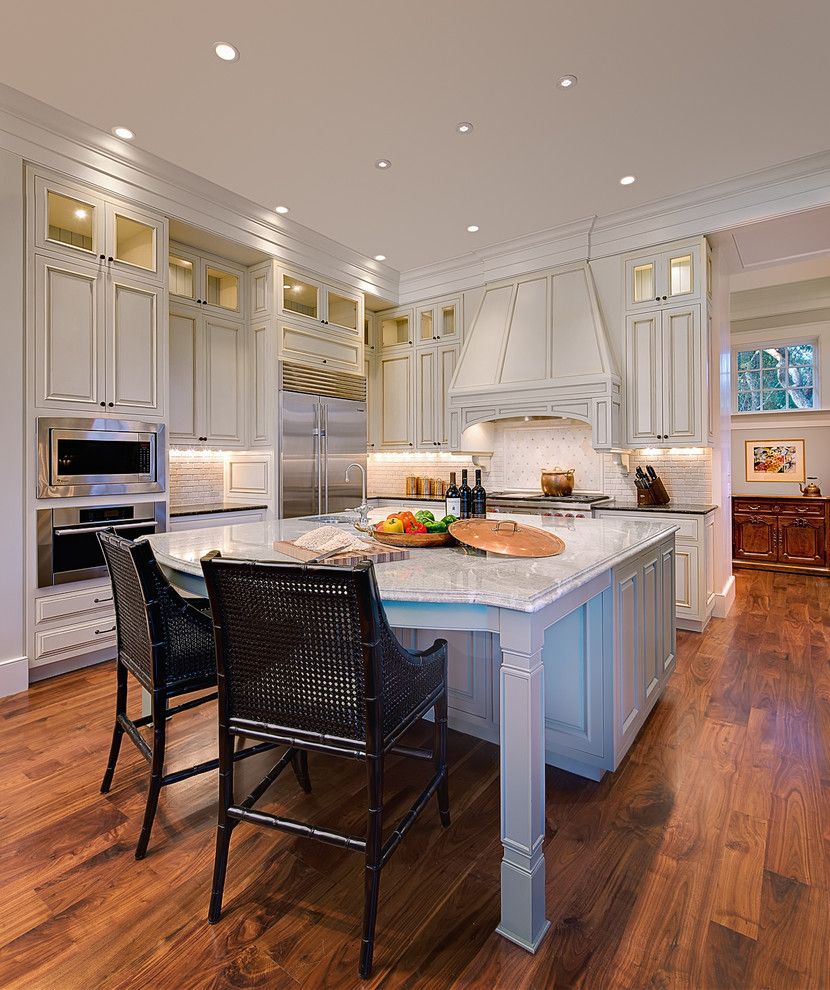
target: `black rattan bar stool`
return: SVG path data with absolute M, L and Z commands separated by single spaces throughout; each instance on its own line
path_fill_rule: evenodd
M 169 708 L 170 699 L 217 686 L 213 625 L 207 599 L 184 599 L 163 576 L 148 542 L 132 542 L 107 531 L 97 534 L 111 577 L 117 628 L 117 674 L 116 715 L 108 764 L 101 786 L 101 793 L 109 792 L 123 735 L 127 734 L 151 766 L 151 777 L 142 827 L 135 854 L 137 860 L 145 856 L 162 787 L 218 768 L 218 758 L 166 774 L 164 768 L 167 722 L 173 715 L 217 699 L 215 692 Z M 126 714 L 128 671 L 152 695 L 151 714 L 132 721 Z M 305 754 L 288 753 L 301 786 L 310 791 Z M 233 753 L 236 760 L 273 748 L 272 743 L 264 743 Z M 145 740 L 138 729 L 153 725 L 152 748 Z
M 373 566 L 369 561 L 351 568 L 240 561 L 213 554 L 201 559 L 215 624 L 219 693 L 220 800 L 213 887 L 208 918 L 214 924 L 220 917 L 231 833 L 240 821 L 283 830 L 365 854 L 363 932 L 359 968 L 361 977 L 370 975 L 381 870 L 434 793 L 444 827 L 450 825 L 446 754 L 447 722 L 447 643 L 440 639 L 424 652 L 405 651 L 391 631 L 377 589 Z M 365 761 L 367 766 L 368 818 L 365 838 L 256 810 L 255 805 L 288 763 L 284 756 L 242 802 L 234 801 L 233 742 L 238 735 Z M 425 789 L 383 843 L 382 839 L 384 762 L 390 752 L 432 761 L 434 773 Z M 396 745 L 402 734 L 430 709 L 434 709 L 434 737 L 431 751 Z

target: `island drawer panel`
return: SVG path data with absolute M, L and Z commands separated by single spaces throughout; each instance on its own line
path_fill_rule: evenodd
M 676 539 L 699 540 L 701 532 L 700 525 L 702 517 L 665 513 L 643 512 L 634 511 L 630 512 L 609 511 L 595 510 L 595 516 L 601 518 L 616 518 L 644 522 L 663 522 L 677 526 Z
M 94 613 L 112 612 L 113 598 L 110 584 L 108 582 L 96 587 L 41 596 L 35 600 L 35 620 L 38 625 L 60 619 L 70 619 L 75 616 L 83 616 Z

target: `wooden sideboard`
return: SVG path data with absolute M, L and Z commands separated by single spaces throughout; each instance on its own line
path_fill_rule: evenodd
M 742 496 L 732 498 L 733 562 L 735 566 L 778 571 L 830 574 L 830 497 L 808 498 L 797 496 Z

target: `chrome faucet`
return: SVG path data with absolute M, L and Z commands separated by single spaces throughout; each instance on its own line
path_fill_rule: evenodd
M 362 503 L 359 507 L 359 524 L 365 528 L 368 526 L 368 518 L 369 508 L 367 500 L 367 488 L 366 471 L 363 465 L 356 462 L 351 462 L 347 467 L 345 473 L 345 482 L 349 481 L 350 472 L 352 468 L 357 468 L 361 471 L 362 479 Z

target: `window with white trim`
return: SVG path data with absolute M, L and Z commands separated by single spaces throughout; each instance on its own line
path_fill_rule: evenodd
M 760 345 L 756 348 L 734 349 L 733 378 L 735 384 L 735 411 L 740 413 L 755 412 L 784 412 L 816 408 L 818 401 L 818 347 L 815 341 Z

